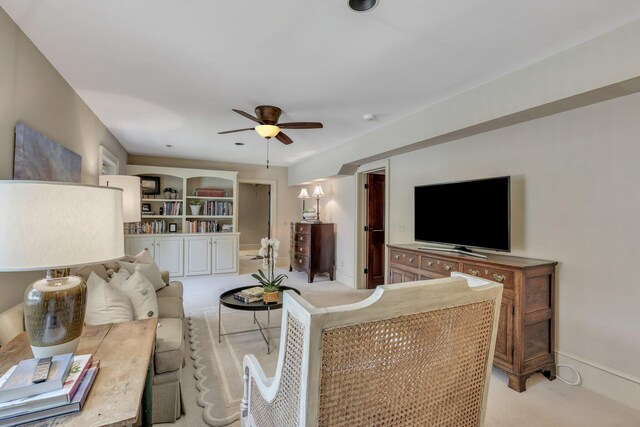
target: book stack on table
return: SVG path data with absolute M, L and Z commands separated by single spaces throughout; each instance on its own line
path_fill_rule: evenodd
M 245 303 L 249 303 L 261 301 L 263 300 L 263 289 L 260 285 L 255 287 L 249 288 L 241 291 L 234 294 L 234 298 Z
M 33 383 L 33 376 L 39 359 L 26 359 L 9 369 L 0 379 L 0 427 L 17 425 L 63 415 L 79 412 L 82 408 L 99 369 L 99 361 L 93 361 L 92 355 L 78 355 L 66 354 L 53 357 L 46 380 L 37 383 Z

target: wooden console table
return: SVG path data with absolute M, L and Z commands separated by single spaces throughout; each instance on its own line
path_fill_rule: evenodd
M 389 245 L 389 283 L 399 283 L 418 280 L 447 277 L 453 271 L 457 271 L 502 283 L 504 287 L 495 349 L 494 364 L 508 375 L 509 387 L 519 392 L 526 391 L 526 379 L 534 373 L 540 371 L 552 381 L 556 376 L 554 352 L 555 344 L 554 316 L 555 282 L 555 268 L 558 262 L 508 256 L 487 254 L 487 259 L 446 252 L 422 250 L 417 249 L 421 245 Z
M 90 426 L 123 426 L 132 425 L 137 422 L 144 390 L 145 409 L 149 426 L 151 422 L 151 387 L 152 375 L 150 362 L 155 348 L 155 337 L 158 320 L 154 318 L 139 321 L 93 326 L 85 326 L 76 354 L 93 354 L 95 360 L 100 360 L 100 368 L 84 407 L 81 412 L 48 420 L 51 424 L 46 425 L 85 427 Z M 16 364 L 21 360 L 33 357 L 26 333 L 23 332 L 0 349 L 0 375 Z M 145 417 L 143 413 L 143 426 Z

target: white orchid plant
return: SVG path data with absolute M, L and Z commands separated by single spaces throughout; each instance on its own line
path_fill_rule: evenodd
M 259 250 L 258 255 L 262 257 L 263 261 L 263 267 L 266 271 L 266 275 L 261 268 L 259 269 L 257 274 L 255 273 L 251 275 L 261 283 L 265 292 L 277 292 L 284 278 L 288 278 L 288 276 L 284 274 L 275 275 L 274 270 L 280 244 L 279 239 L 270 239 L 267 237 L 261 239 L 261 247 Z

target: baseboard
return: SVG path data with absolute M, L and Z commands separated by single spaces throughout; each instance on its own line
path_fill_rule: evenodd
M 348 286 L 355 288 L 355 282 L 353 276 L 346 273 L 344 270 L 337 268 L 335 272 L 335 280 Z
M 640 411 L 640 378 L 634 376 L 586 359 L 560 351 L 556 351 L 556 363 L 570 365 L 577 369 L 580 373 L 582 377 L 582 386 L 606 397 Z M 573 372 L 566 368 L 562 367 L 557 369 L 557 374 L 570 381 L 574 379 Z

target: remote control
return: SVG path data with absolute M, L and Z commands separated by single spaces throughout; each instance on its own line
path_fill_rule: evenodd
M 40 383 L 46 381 L 52 361 L 52 356 L 47 358 L 40 358 L 36 366 L 34 374 L 32 380 L 33 383 Z

